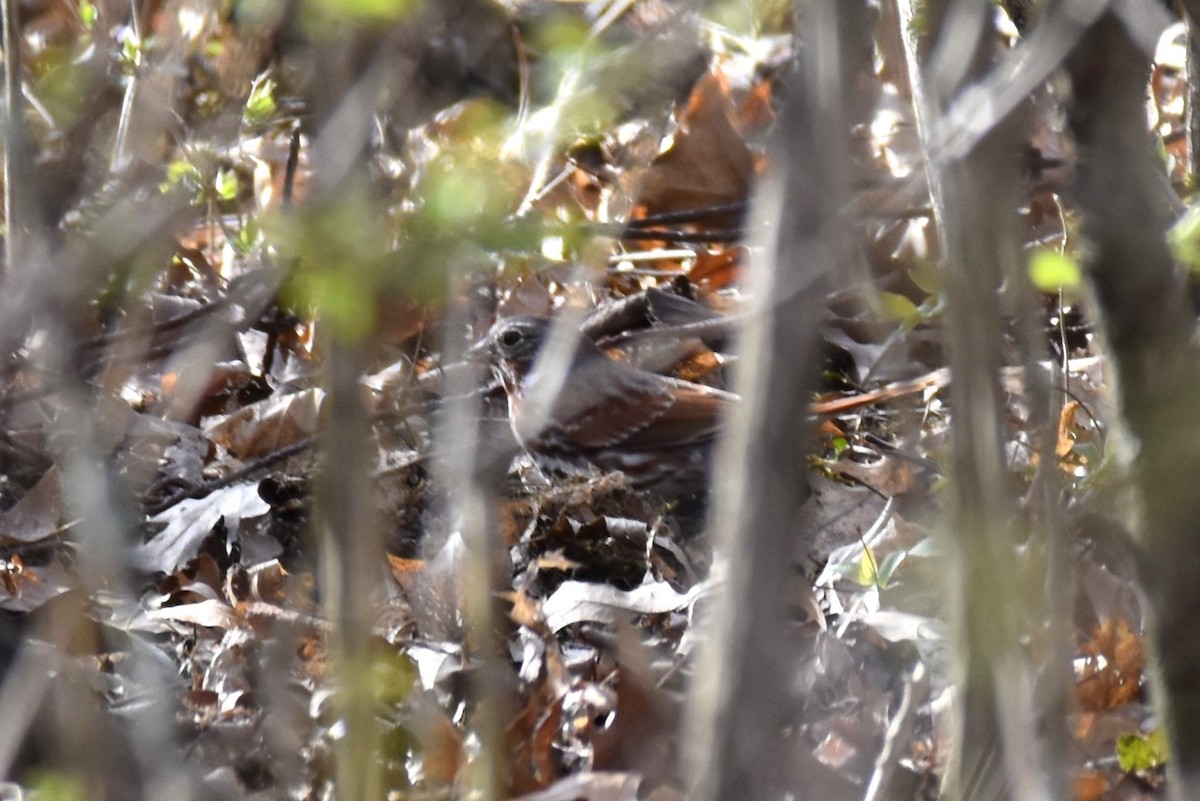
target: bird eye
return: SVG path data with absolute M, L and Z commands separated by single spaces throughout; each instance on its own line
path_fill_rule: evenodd
M 518 345 L 522 340 L 522 335 L 519 331 L 513 330 L 503 332 L 499 339 L 501 345 L 508 348 L 512 348 Z

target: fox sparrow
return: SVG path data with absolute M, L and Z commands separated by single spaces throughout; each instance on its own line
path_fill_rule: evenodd
M 622 471 L 633 486 L 670 499 L 701 494 L 706 486 L 708 461 L 723 415 L 738 396 L 721 390 L 653 373 L 614 359 L 575 331 L 563 353 L 564 366 L 541 352 L 552 331 L 549 319 L 520 316 L 499 320 L 486 337 L 508 398 L 510 422 L 517 440 L 543 470 L 575 472 L 592 465 L 604 471 Z

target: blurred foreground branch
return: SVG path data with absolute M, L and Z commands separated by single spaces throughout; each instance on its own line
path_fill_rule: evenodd
M 751 218 L 764 233 L 746 279 L 752 304 L 742 332 L 735 388 L 743 397 L 717 455 L 718 471 L 729 478 L 717 488 L 712 525 L 716 544 L 728 564 L 728 594 L 713 617 L 713 638 L 694 693 L 690 736 L 697 775 L 694 792 L 699 799 L 765 799 L 808 784 L 783 733 L 792 720 L 796 700 L 792 675 L 802 643 L 802 635 L 790 621 L 785 589 L 792 577 L 789 557 L 805 548 L 797 534 L 797 514 L 809 495 L 807 398 L 815 386 L 820 355 L 819 322 L 831 279 L 846 262 L 844 204 L 847 193 L 846 119 L 842 100 L 859 33 L 871 30 L 863 21 L 866 5 L 838 0 L 801 3 L 806 38 L 795 73 L 788 76 L 771 151 L 774 164 L 757 193 Z
M 1094 25 L 1067 62 L 1076 98 L 1067 118 L 1078 145 L 1079 164 L 1072 194 L 1082 214 L 1082 230 L 1094 250 L 1089 266 L 1118 377 L 1125 422 L 1137 445 L 1133 455 L 1134 479 L 1141 503 L 1134 529 L 1141 532 L 1145 546 L 1142 583 L 1152 605 L 1151 642 L 1158 658 L 1157 697 L 1173 756 L 1168 765 L 1172 798 L 1191 799 L 1200 793 L 1200 688 L 1195 681 L 1196 664 L 1200 664 L 1200 641 L 1194 621 L 1200 595 L 1194 567 L 1200 562 L 1200 496 L 1194 485 L 1200 470 L 1200 394 L 1200 367 L 1191 340 L 1194 322 L 1184 286 L 1165 243 L 1170 219 L 1152 199 L 1164 179 L 1163 164 L 1147 131 L 1142 106 L 1150 63 L 1120 20 L 1110 14 Z

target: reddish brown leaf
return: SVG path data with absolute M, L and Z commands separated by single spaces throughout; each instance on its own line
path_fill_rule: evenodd
M 755 171 L 755 161 L 752 153 L 733 123 L 734 109 L 726 79 L 718 72 L 712 72 L 698 82 L 681 117 L 673 147 L 657 158 L 642 180 L 638 206 L 646 214 L 706 208 L 746 199 Z
M 316 433 L 321 394 L 318 390 L 308 390 L 279 397 L 273 397 L 248 406 L 213 425 L 209 432 L 214 442 L 223 446 L 233 455 L 242 460 L 260 458 L 312 436 Z
M 1110 618 L 1094 630 L 1091 640 L 1081 648 L 1081 653 L 1087 657 L 1076 687 L 1080 706 L 1086 711 L 1103 711 L 1128 703 L 1134 699 L 1140 690 L 1145 661 L 1144 646 L 1141 639 L 1125 621 Z

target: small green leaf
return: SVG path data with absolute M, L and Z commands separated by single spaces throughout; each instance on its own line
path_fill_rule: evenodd
M 167 169 L 167 180 L 172 184 L 176 184 L 188 178 L 199 178 L 199 169 L 188 161 L 178 160 L 168 164 Z
M 128 72 L 140 65 L 151 45 L 151 41 L 138 38 L 131 29 L 125 29 L 120 38 L 120 49 L 118 55 L 118 63 Z
M 938 557 L 941 553 L 937 540 L 932 536 L 926 536 L 906 552 L 910 556 L 924 558 Z
M 420 3 L 415 0 L 309 0 L 302 7 L 302 14 L 306 15 L 312 24 L 316 24 L 317 20 L 337 22 L 396 23 L 420 7 Z
M 79 11 L 80 19 L 85 29 L 92 29 L 98 20 L 98 14 L 96 6 L 88 0 L 81 0 L 79 7 Z
M 199 168 L 189 161 L 180 159 L 169 163 L 166 169 L 166 180 L 159 187 L 160 192 L 165 193 L 177 188 L 183 188 L 195 192 L 199 191 L 203 184 L 203 177 Z
M 1193 272 L 1200 271 L 1200 206 L 1191 206 L 1171 228 L 1168 232 L 1168 243 L 1175 258 L 1189 267 Z
M 229 201 L 236 199 L 238 193 L 239 185 L 237 174 L 231 169 L 222 169 L 217 172 L 214 184 L 215 191 L 219 199 Z
M 1062 290 L 1077 290 L 1082 282 L 1082 271 L 1078 263 L 1072 258 L 1056 249 L 1044 248 L 1036 251 L 1031 258 L 1028 267 L 1030 278 L 1036 288 L 1045 293 L 1056 293 Z
M 243 255 L 251 251 L 252 248 L 260 242 L 261 238 L 261 229 L 256 219 L 251 217 L 238 231 L 231 243 L 236 252 Z
M 922 313 L 916 304 L 906 296 L 890 292 L 882 291 L 878 293 L 883 313 L 887 319 L 907 327 L 915 326 L 923 317 Z
M 1148 734 L 1130 733 L 1119 736 L 1116 745 L 1117 756 L 1121 769 L 1127 772 L 1147 772 L 1162 766 L 1167 761 L 1167 751 L 1165 737 L 1161 728 L 1156 728 Z
M 878 567 L 878 584 L 881 589 L 886 589 L 890 587 L 893 582 L 895 572 L 908 555 L 906 551 L 894 551 L 888 555 Z
M 877 564 L 873 554 L 868 546 L 856 561 L 838 565 L 835 572 L 848 580 L 861 587 L 871 587 L 877 583 L 878 577 Z
M 243 118 L 246 124 L 250 126 L 262 125 L 269 121 L 276 110 L 277 106 L 275 98 L 276 82 L 264 72 L 254 79 L 249 96 L 247 100 Z

